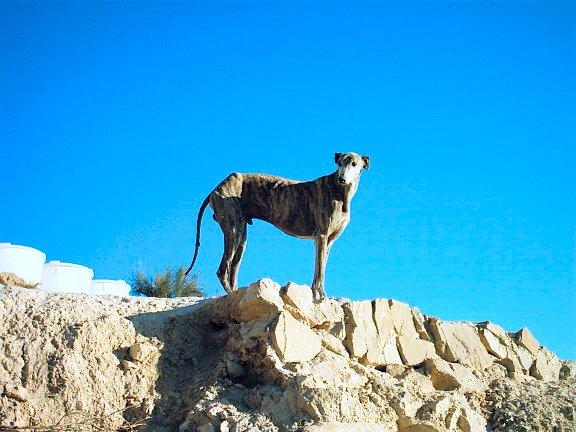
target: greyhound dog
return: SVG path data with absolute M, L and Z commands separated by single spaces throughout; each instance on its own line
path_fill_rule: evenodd
M 198 214 L 195 250 L 192 262 L 186 273 L 190 272 L 196 261 L 200 245 L 200 230 L 202 217 L 206 207 L 209 203 L 214 212 L 213 219 L 219 223 L 224 235 L 224 251 L 217 275 L 226 293 L 237 289 L 237 279 L 239 267 L 246 244 L 247 234 L 247 224 L 252 224 L 253 218 L 269 222 L 287 234 L 295 237 L 314 240 L 316 252 L 315 268 L 312 289 L 314 300 L 322 300 L 325 296 L 324 283 L 326 262 L 332 245 L 350 222 L 350 203 L 357 190 L 362 169 L 369 169 L 369 157 L 351 153 L 335 153 L 335 161 L 338 166 L 337 170 L 331 174 L 306 182 L 301 182 L 264 174 L 250 174 L 232 173 L 217 186 L 203 201 Z

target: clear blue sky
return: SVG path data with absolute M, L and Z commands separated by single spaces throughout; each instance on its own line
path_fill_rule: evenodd
M 206 194 L 229 172 L 265 172 L 297 179 L 311 179 L 333 171 L 333 152 L 354 151 L 371 156 L 372 169 L 364 174 L 352 207 L 352 221 L 332 250 L 327 272 L 328 295 L 361 299 L 383 297 L 403 300 L 429 314 L 452 320 L 491 320 L 511 331 L 527 325 L 538 339 L 565 358 L 576 358 L 575 232 L 576 228 L 576 8 L 574 2 L 324 2 L 56 3 L 0 2 L 0 240 L 33 246 L 45 251 L 48 257 L 92 266 L 97 278 L 129 278 L 132 270 L 158 271 L 169 265 L 188 265 L 193 252 L 196 213 Z M 239 274 L 242 286 L 266 275 L 278 281 L 312 282 L 313 243 L 288 237 L 260 221 L 249 229 L 247 251 Z M 215 274 L 222 250 L 222 235 L 209 211 L 205 214 L 198 270 L 208 295 L 222 293 Z

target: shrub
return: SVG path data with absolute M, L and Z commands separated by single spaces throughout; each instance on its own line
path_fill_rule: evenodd
M 174 271 L 170 266 L 166 271 L 149 278 L 141 271 L 136 272 L 133 277 L 132 285 L 136 293 L 151 297 L 168 298 L 194 296 L 204 296 L 203 292 L 201 291 L 197 275 L 193 274 L 189 280 L 185 274 L 185 270 L 182 266 Z

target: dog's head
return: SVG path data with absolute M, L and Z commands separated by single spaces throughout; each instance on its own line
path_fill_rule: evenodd
M 350 184 L 357 180 L 360 177 L 362 169 L 368 170 L 370 165 L 370 160 L 368 156 L 362 156 L 352 152 L 350 153 L 335 153 L 335 162 L 338 166 L 337 173 L 337 179 L 340 184 Z

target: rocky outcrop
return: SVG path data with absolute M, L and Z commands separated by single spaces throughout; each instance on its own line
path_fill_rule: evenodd
M 0 425 L 6 428 L 66 425 L 75 430 L 113 430 L 140 427 L 152 431 L 340 431 L 485 431 L 502 418 L 488 397 L 498 381 L 513 387 L 535 382 L 547 385 L 566 383 L 568 391 L 574 393 L 576 369 L 572 363 L 564 363 L 536 341 L 526 328 L 511 335 L 493 323 L 448 322 L 423 315 L 420 311 L 396 300 L 379 299 L 372 301 L 328 300 L 313 303 L 310 288 L 291 283 L 283 287 L 266 278 L 220 298 L 171 300 L 60 295 L 13 288 L 1 289 L 0 309 L 0 353 Z M 557 399 L 569 417 L 576 408 L 563 398 Z M 562 422 L 562 413 L 555 421 L 566 430 L 572 430 Z

